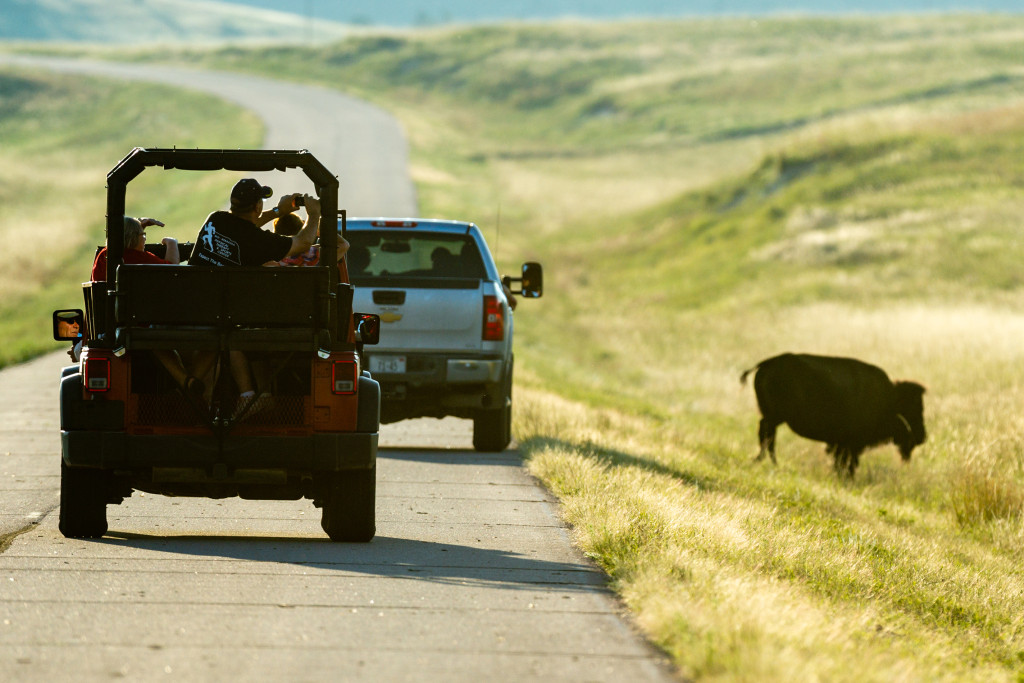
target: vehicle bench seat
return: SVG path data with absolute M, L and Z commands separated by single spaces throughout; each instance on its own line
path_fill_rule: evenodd
M 146 264 L 122 264 L 117 270 L 115 315 L 117 326 L 139 327 L 154 325 L 177 326 L 248 327 L 293 327 L 316 328 L 326 325 L 330 299 L 327 268 L 267 268 L 263 267 L 211 268 Z

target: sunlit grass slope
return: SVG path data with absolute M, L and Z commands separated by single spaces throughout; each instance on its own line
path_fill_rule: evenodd
M 214 98 L 140 84 L 120 85 L 105 81 L 8 70 L 0 72 L 0 248 L 7 257 L 0 283 L 0 367 L 60 347 L 49 336 L 50 312 L 56 308 L 82 306 L 81 281 L 87 281 L 96 245 L 103 242 L 105 231 L 105 185 L 107 172 L 135 146 L 256 146 L 263 135 L 258 119 Z M 215 208 L 223 203 L 225 188 L 184 174 L 174 178 L 139 178 L 129 194 L 129 213 L 162 218 L 174 237 L 187 212 L 184 198 Z M 184 231 L 190 239 L 199 226 Z M 150 235 L 151 241 L 158 241 L 164 235 Z
M 1020 444 L 1024 401 L 1019 225 L 1019 143 L 1024 117 L 1013 115 L 1014 125 L 964 129 L 958 116 L 948 123 L 958 136 L 932 129 L 905 135 L 792 143 L 744 176 L 670 201 L 619 224 L 630 240 L 599 230 L 594 242 L 565 244 L 565 269 L 551 274 L 548 286 L 577 296 L 545 300 L 544 322 L 527 333 L 528 399 L 516 425 L 532 470 L 558 494 L 583 548 L 606 569 L 639 620 L 690 676 L 732 680 L 1012 680 L 1020 668 L 1024 602 L 1021 565 L 1024 460 Z M 859 356 L 927 385 L 926 414 L 930 438 L 909 466 L 901 465 L 892 447 L 870 452 L 853 482 L 835 478 L 822 447 L 782 433 L 779 468 L 754 463 L 757 414 L 749 388 L 741 389 L 737 375 L 760 359 L 786 349 Z
M 962 16 L 696 21 L 491 27 L 364 37 L 321 49 L 226 50 L 173 55 L 178 59 L 307 79 L 367 96 L 398 113 L 409 135 L 423 214 L 476 220 L 484 227 L 506 273 L 527 257 L 545 262 L 547 294 L 517 309 L 516 437 L 532 471 L 559 496 L 580 548 L 602 566 L 646 633 L 672 656 L 684 676 L 700 680 L 979 681 L 1019 679 L 1024 666 L 1024 449 L 1024 282 L 1020 281 L 1024 118 L 1024 17 Z M 822 447 L 780 430 L 778 467 L 754 462 L 758 414 L 750 387 L 740 387 L 739 373 L 767 356 L 789 350 L 857 356 L 924 385 L 928 441 L 905 466 L 890 446 L 868 452 L 854 481 L 836 478 Z

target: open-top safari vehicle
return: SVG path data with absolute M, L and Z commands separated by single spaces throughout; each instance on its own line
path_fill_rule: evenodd
M 368 542 L 375 534 L 375 474 L 380 407 L 380 387 L 359 366 L 362 343 L 376 343 L 380 319 L 352 313 L 352 286 L 341 278 L 337 264 L 338 233 L 332 228 L 337 214 L 344 230 L 344 212 L 338 212 L 338 181 L 309 151 L 134 149 L 114 167 L 107 178 L 107 281 L 84 283 L 84 308 L 54 312 L 54 338 L 73 341 L 76 318 L 84 332 L 80 362 L 64 369 L 60 387 L 62 449 L 59 527 L 66 537 L 98 537 L 107 532 L 106 504 L 119 504 L 135 490 L 173 496 L 262 499 L 311 499 L 322 511 L 322 527 L 334 541 Z M 123 234 L 127 184 L 148 168 L 241 171 L 253 173 L 299 169 L 312 181 L 320 200 L 325 223 L 320 235 L 321 265 L 301 268 L 209 267 L 124 264 Z M 160 359 L 171 354 L 184 362 L 198 354 L 216 358 L 215 379 L 199 394 L 175 382 Z M 227 367 L 230 352 L 243 352 L 267 399 L 242 406 Z

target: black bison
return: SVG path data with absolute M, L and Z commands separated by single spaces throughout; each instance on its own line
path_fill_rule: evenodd
M 836 473 L 847 471 L 850 477 L 854 475 L 861 454 L 866 448 L 891 442 L 896 444 L 904 461 L 908 461 L 914 448 L 924 442 L 926 437 L 923 416 L 923 386 L 915 382 L 901 381 L 893 383 L 882 369 L 855 359 L 798 354 L 783 354 L 760 362 L 741 375 L 740 382 L 745 383 L 748 375 L 756 370 L 753 385 L 762 417 L 758 433 L 760 450 L 756 460 L 762 460 L 766 452 L 776 464 L 774 448 L 777 427 L 785 422 L 798 435 L 827 444 L 827 452 L 833 456 Z

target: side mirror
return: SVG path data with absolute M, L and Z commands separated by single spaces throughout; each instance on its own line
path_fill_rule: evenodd
M 543 290 L 543 270 L 541 264 L 536 262 L 529 262 L 524 264 L 522 270 L 521 289 L 523 297 L 534 298 L 538 298 L 542 296 Z
M 536 262 L 527 262 L 522 265 L 522 278 L 512 278 L 506 275 L 502 280 L 503 283 L 513 295 L 520 295 L 527 298 L 538 298 L 542 296 L 543 290 L 543 270 L 541 264 Z M 519 290 L 512 289 L 513 282 L 519 284 Z
M 61 309 L 53 312 L 52 321 L 53 339 L 60 341 L 77 341 L 83 338 L 84 330 L 84 312 L 80 309 Z
M 355 334 L 357 343 L 375 345 L 379 343 L 380 333 L 380 315 L 374 314 L 354 313 Z

